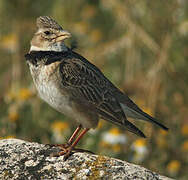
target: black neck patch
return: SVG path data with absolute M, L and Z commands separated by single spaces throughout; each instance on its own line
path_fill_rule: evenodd
M 31 62 L 33 65 L 37 66 L 38 63 L 36 62 L 43 61 L 44 61 L 44 64 L 47 65 L 48 65 L 54 62 L 59 61 L 63 61 L 61 60 L 71 54 L 71 49 L 68 49 L 70 50 L 64 52 L 48 51 L 32 51 L 29 53 L 25 54 L 25 56 L 26 60 Z

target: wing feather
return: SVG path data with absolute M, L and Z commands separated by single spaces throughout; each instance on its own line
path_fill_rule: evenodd
M 62 81 L 63 86 L 75 97 L 88 102 L 93 106 L 100 111 L 98 111 L 99 115 L 103 112 L 113 117 L 114 121 L 122 125 L 126 118 L 124 113 L 117 99 L 113 97 L 113 93 L 108 85 L 109 85 L 108 81 L 100 71 L 97 67 L 93 68 L 94 65 L 91 64 L 86 60 L 82 58 L 78 58 L 74 56 L 70 56 L 63 60 L 60 65 L 60 73 Z M 107 117 L 104 119 L 108 119 Z
M 126 109 L 121 105 L 126 103 L 126 106 L 131 108 L 137 112 L 137 114 L 141 115 L 137 117 L 144 117 L 157 124 L 164 128 L 164 127 L 153 119 L 148 115 L 138 108 L 136 104 L 135 104 L 125 95 L 111 83 L 103 74 L 100 70 L 84 58 L 76 53 L 72 51 L 70 55 L 63 59 L 60 65 L 60 73 L 62 81 L 63 88 L 66 88 L 72 96 L 74 98 L 80 99 L 82 101 L 91 104 L 92 107 L 94 107 L 99 116 L 106 120 L 107 120 L 119 126 L 123 127 L 132 132 L 142 137 L 146 137 L 138 128 L 128 121 L 125 113 L 130 109 Z

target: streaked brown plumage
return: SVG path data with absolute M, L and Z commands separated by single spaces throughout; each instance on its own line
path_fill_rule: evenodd
M 166 130 L 168 129 L 153 118 L 141 110 L 134 102 L 130 100 L 128 96 L 115 87 L 103 74 L 99 69 L 84 58 L 64 45 L 64 40 L 70 37 L 70 33 L 61 29 L 63 28 L 48 16 L 38 17 L 37 22 L 38 30 L 35 34 L 31 42 L 31 46 L 30 53 L 25 56 L 29 65 L 32 76 L 40 97 L 58 111 L 70 117 L 76 121 L 79 126 L 75 134 L 69 139 L 69 145 L 62 145 L 63 150 L 61 154 L 66 154 L 66 158 L 68 156 L 81 137 L 91 128 L 95 128 L 97 126 L 99 117 L 128 130 L 142 137 L 146 137 L 140 130 L 127 120 L 126 116 L 138 119 L 142 119 L 153 123 Z M 74 141 L 73 141 L 81 128 L 85 128 L 78 138 Z

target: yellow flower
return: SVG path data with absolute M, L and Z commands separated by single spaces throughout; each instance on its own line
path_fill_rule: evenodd
M 146 140 L 139 138 L 141 139 L 137 139 L 132 145 L 131 148 L 134 152 L 133 161 L 136 162 L 142 162 L 146 156 L 148 152 L 148 150 L 146 144 Z
M 118 128 L 113 128 L 108 131 L 110 132 L 107 132 L 103 133 L 103 141 L 104 141 L 110 144 L 118 144 L 118 143 L 122 144 L 126 143 L 127 139 L 125 135 L 120 132 Z
M 1 39 L 1 44 L 4 49 L 6 49 L 11 52 L 16 52 L 18 47 L 18 36 L 17 38 L 16 34 L 12 34 L 14 33 L 10 34 L 9 34 L 5 36 Z
M 68 123 L 61 121 L 57 121 L 55 122 L 51 125 L 52 131 L 52 140 L 57 143 L 61 143 L 65 141 L 65 137 L 68 132 L 69 132 Z M 64 133 L 61 132 L 64 131 Z
M 68 123 L 61 121 L 57 121 L 53 123 L 52 126 L 52 130 L 64 131 L 65 130 L 69 127 Z
M 8 115 L 8 117 L 11 122 L 15 122 L 19 119 L 19 115 L 17 111 L 10 111 Z
M 110 134 L 117 135 L 121 134 L 121 133 L 118 128 L 111 128 L 109 132 Z
M 22 100 L 26 100 L 30 98 L 32 96 L 32 92 L 27 88 L 24 88 L 20 89 L 18 97 L 19 98 Z
M 104 126 L 105 122 L 102 120 L 100 120 L 98 124 L 97 128 L 100 129 Z
M 121 150 L 121 145 L 120 144 L 116 144 L 112 146 L 113 151 L 116 152 L 120 152 Z
M 146 144 L 146 140 L 144 139 L 138 139 L 134 142 L 134 146 L 139 147 L 145 146 Z
M 183 125 L 183 126 L 181 130 L 182 134 L 186 136 L 188 135 L 188 124 L 187 124 Z
M 188 140 L 187 140 L 182 144 L 181 149 L 182 147 L 182 151 L 187 152 L 188 152 Z
M 8 119 L 12 122 L 14 122 L 18 120 L 19 118 L 18 110 L 18 106 L 15 104 L 14 104 L 10 106 L 8 110 Z
M 101 141 L 99 145 L 103 148 L 111 149 L 112 150 L 117 153 L 121 151 L 121 145 L 119 144 L 111 144 L 105 141 Z
M 147 107 L 143 107 L 143 109 L 142 107 L 143 111 L 152 116 L 153 114 L 151 108 Z
M 159 133 L 160 135 L 165 136 L 169 133 L 168 132 L 161 129 L 160 128 Z
M 15 138 L 15 135 L 9 135 L 5 137 L 3 138 L 5 139 L 10 139 Z
M 135 102 L 140 106 L 138 107 L 142 107 L 140 108 L 144 110 L 143 111 L 152 116 L 153 114 L 152 109 L 151 108 L 146 106 L 145 101 L 143 99 L 139 99 Z
M 103 141 L 101 141 L 99 145 L 102 147 L 107 148 L 111 147 L 109 146 L 111 145 L 107 142 Z
M 181 166 L 180 162 L 177 160 L 173 160 L 170 162 L 169 163 L 167 166 L 167 169 L 170 174 L 172 175 L 176 175 L 178 172 Z

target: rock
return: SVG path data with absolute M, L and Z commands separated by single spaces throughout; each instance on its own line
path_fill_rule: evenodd
M 123 179 L 130 180 L 134 179 L 161 180 L 169 180 L 170 178 L 165 177 L 151 171 L 140 166 L 129 163 L 116 159 L 100 155 L 94 155 L 86 153 L 76 153 L 71 156 L 65 161 L 63 160 L 63 156 L 59 157 L 54 157 L 50 156 L 53 152 L 57 152 L 59 148 L 50 147 L 46 145 L 36 143 L 32 143 L 21 140 L 15 139 L 5 139 L 0 141 L 0 179 L 9 179 L 13 180 L 24 179 L 33 179 L 31 180 L 40 179 L 83 179 L 104 179 L 108 180 L 113 179 Z

